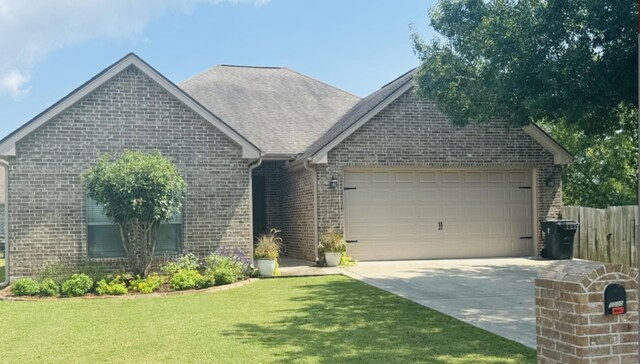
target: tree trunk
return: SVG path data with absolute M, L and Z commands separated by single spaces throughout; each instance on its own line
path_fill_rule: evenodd
M 123 245 L 129 261 L 129 265 L 133 272 L 143 277 L 147 276 L 152 263 L 156 242 L 160 225 L 160 221 L 149 222 L 145 222 L 135 219 L 120 225 L 120 228 Z

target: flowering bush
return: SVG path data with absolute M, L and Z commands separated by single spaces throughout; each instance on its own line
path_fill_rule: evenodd
M 111 281 L 107 282 L 106 278 L 98 281 L 96 289 L 96 294 L 101 295 L 123 295 L 129 292 L 124 281 L 121 275 L 116 275 Z
M 178 257 L 173 261 L 166 264 L 161 267 L 161 271 L 167 274 L 167 275 L 172 276 L 181 270 L 198 270 L 200 266 L 198 259 L 193 253 L 189 253 Z
M 221 247 L 213 253 L 204 258 L 206 270 L 205 271 L 205 276 L 211 276 L 215 278 L 216 284 L 229 284 L 239 280 L 244 279 L 252 275 L 252 269 L 250 260 L 247 257 L 242 250 L 235 248 Z
M 134 279 L 129 282 L 129 286 L 130 290 L 144 294 L 148 294 L 157 291 L 160 287 L 165 281 L 164 277 L 160 276 L 156 273 L 153 273 L 145 278 L 141 278 L 138 274 L 135 279 Z

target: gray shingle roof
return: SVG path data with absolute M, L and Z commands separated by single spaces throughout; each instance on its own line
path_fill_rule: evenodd
M 391 82 L 383 86 L 378 90 L 361 100 L 356 104 L 337 121 L 324 135 L 314 142 L 304 154 L 304 156 L 312 156 L 319 151 L 336 138 L 348 128 L 355 123 L 398 90 L 408 82 L 411 82 L 417 69 L 414 68 Z
M 255 67 L 219 65 L 179 84 L 184 91 L 266 153 L 300 154 L 304 152 L 333 126 L 337 120 L 356 104 L 360 98 L 286 68 L 272 67 Z

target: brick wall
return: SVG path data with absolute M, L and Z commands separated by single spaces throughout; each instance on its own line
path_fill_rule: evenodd
M 316 257 L 316 251 L 314 201 L 314 182 L 315 174 L 299 166 L 296 170 L 291 170 L 283 169 L 283 173 L 281 173 L 281 185 L 282 191 L 280 204 L 282 235 L 286 248 L 286 255 L 292 257 L 311 261 L 315 261 Z
M 318 165 L 318 215 L 320 234 L 332 229 L 344 230 L 343 217 L 342 194 L 344 167 L 361 166 L 461 167 L 516 167 L 537 168 L 538 220 L 557 217 L 561 206 L 561 193 L 559 169 L 553 165 L 553 156 L 519 128 L 510 128 L 504 123 L 495 122 L 488 125 L 471 125 L 464 127 L 453 127 L 432 102 L 415 97 L 411 92 L 408 91 L 328 153 L 328 165 Z M 546 187 L 544 181 L 552 172 L 555 177 L 555 187 Z M 338 188 L 332 190 L 327 187 L 332 176 L 338 179 Z M 537 244 L 542 248 L 542 233 Z
M 564 363 L 638 363 L 638 317 L 637 270 L 620 265 L 586 261 L 562 261 L 549 267 L 539 274 L 535 282 L 537 350 L 539 363 L 559 364 Z M 618 283 L 624 285 L 627 296 L 627 313 L 620 315 L 604 315 L 604 289 L 610 283 Z
M 158 150 L 176 164 L 187 182 L 187 193 L 183 214 L 183 239 L 185 249 L 200 254 L 207 253 L 222 244 L 240 248 L 248 254 L 252 254 L 249 212 L 250 193 L 248 165 L 242 158 L 241 148 L 134 67 L 130 67 L 17 143 L 17 156 L 10 159 L 9 209 L 11 252 L 12 256 L 10 271 L 12 278 L 34 274 L 45 262 L 63 259 L 72 262 L 87 255 L 87 234 L 85 212 L 85 196 L 80 176 L 103 154 L 115 155 L 127 149 L 142 150 Z

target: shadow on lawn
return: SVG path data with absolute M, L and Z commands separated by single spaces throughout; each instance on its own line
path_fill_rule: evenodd
M 519 363 L 536 362 L 534 351 L 418 305 L 356 281 L 344 278 L 338 278 L 326 283 L 309 283 L 298 288 L 301 294 L 291 299 L 300 303 L 303 307 L 282 312 L 284 319 L 270 325 L 236 324 L 235 329 L 225 333 L 252 345 L 257 344 L 276 349 L 279 363 L 295 363 L 306 359 L 325 363 L 348 362 L 376 363 L 380 362 L 473 363 Z

